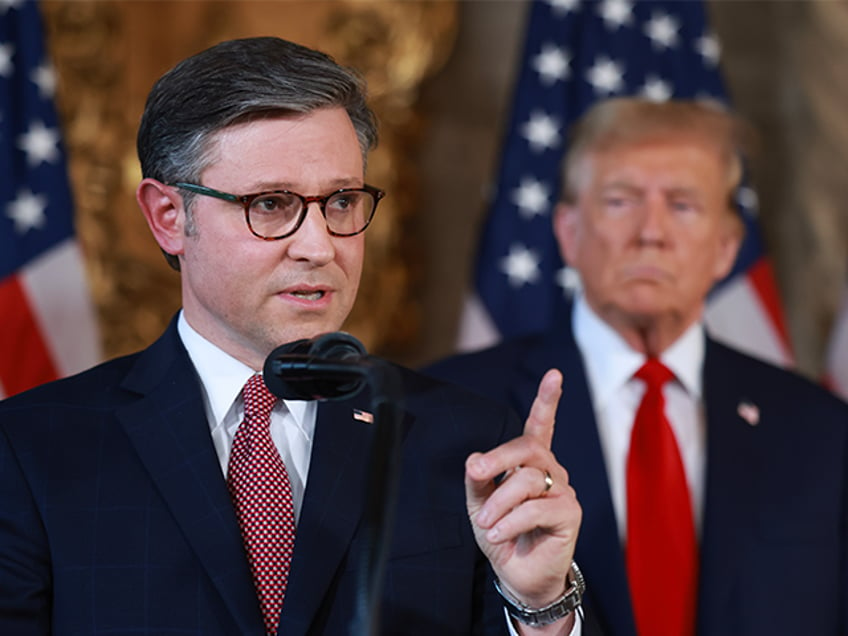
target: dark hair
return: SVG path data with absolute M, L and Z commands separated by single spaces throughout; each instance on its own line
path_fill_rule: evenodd
M 275 37 L 257 37 L 225 41 L 185 59 L 163 75 L 153 86 L 147 100 L 137 136 L 137 150 L 143 176 L 156 179 L 164 183 L 197 182 L 212 158 L 209 154 L 211 138 L 224 128 L 249 120 L 298 113 L 308 113 L 320 108 L 341 107 L 347 111 L 357 135 L 365 164 L 368 152 L 377 144 L 376 118 L 366 103 L 365 82 L 355 70 L 340 65 L 324 53 Z M 165 253 L 168 263 L 179 271 L 178 258 Z M 192 194 L 184 195 L 187 215 L 191 214 Z
M 203 169 L 209 138 L 223 128 L 249 119 L 308 112 L 325 107 L 343 107 L 348 113 L 355 128 L 364 157 L 377 143 L 376 119 L 367 105 L 364 82 L 354 70 L 339 65 L 328 55 L 276 37 L 256 37 L 223 42 L 184 60 L 162 76 L 154 85 L 147 99 L 137 138 L 137 149 L 143 176 L 166 182 L 198 180 Z

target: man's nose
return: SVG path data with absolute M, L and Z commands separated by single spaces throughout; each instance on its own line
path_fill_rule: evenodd
M 323 264 L 333 259 L 334 251 L 333 238 L 328 231 L 326 221 L 322 213 L 319 202 L 314 201 L 307 204 L 304 220 L 300 227 L 292 236 L 289 251 L 290 256 L 297 259 L 309 259 Z
M 656 195 L 651 195 L 645 199 L 639 219 L 639 228 L 638 228 L 640 240 L 653 243 L 664 241 L 666 236 L 668 219 L 669 219 L 670 211 L 668 204 L 663 197 Z

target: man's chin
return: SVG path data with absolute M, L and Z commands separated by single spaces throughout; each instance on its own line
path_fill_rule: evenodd
M 293 328 L 283 329 L 276 333 L 272 334 L 270 339 L 273 349 L 280 345 L 301 340 L 314 338 L 320 335 L 340 330 L 337 321 L 323 321 L 305 322 L 297 321 Z
M 653 324 L 667 316 L 671 310 L 671 305 L 666 298 L 655 294 L 642 294 L 630 298 L 620 306 L 622 311 L 635 324 L 646 326 Z

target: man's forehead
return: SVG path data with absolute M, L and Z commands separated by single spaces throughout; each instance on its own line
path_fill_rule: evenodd
M 583 168 L 597 177 L 600 172 L 608 178 L 615 178 L 619 174 L 621 179 L 625 175 L 650 174 L 660 176 L 664 173 L 671 174 L 683 174 L 694 169 L 700 172 L 714 168 L 721 173 L 725 168 L 725 162 L 717 146 L 683 141 L 666 141 L 660 142 L 650 142 L 621 144 L 600 149 L 587 153 L 582 162 Z
M 604 157 L 614 157 L 623 153 L 654 152 L 691 152 L 710 155 L 720 158 L 722 153 L 722 146 L 719 140 L 713 139 L 699 130 L 691 131 L 670 131 L 643 136 L 638 134 L 619 137 L 613 137 L 600 141 L 587 149 L 587 156 Z
M 333 158 L 359 164 L 364 163 L 358 137 L 348 113 L 342 107 L 326 107 L 303 113 L 284 112 L 259 116 L 240 120 L 218 130 L 209 136 L 204 153 L 204 170 L 222 162 L 233 162 L 237 165 L 256 159 L 260 161 L 270 160 L 273 152 L 285 147 L 285 152 L 277 156 L 290 162 L 296 154 L 295 163 L 307 161 L 309 156 L 315 154 L 315 148 L 332 145 L 332 156 L 320 155 L 329 164 Z
M 320 134 L 324 132 L 323 122 L 327 116 L 331 116 L 338 121 L 349 125 L 351 130 L 355 130 L 347 112 L 342 107 L 323 107 L 306 112 L 278 111 L 271 111 L 252 114 L 236 120 L 219 129 L 210 135 L 210 139 L 213 143 L 250 134 L 257 128 L 267 128 L 271 125 L 275 125 L 293 130 L 302 130 L 304 126 L 308 126 L 313 122 L 321 121 L 322 125 L 315 126 L 314 134 Z

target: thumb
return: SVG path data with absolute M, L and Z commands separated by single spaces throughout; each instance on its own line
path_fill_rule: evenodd
M 484 504 L 493 491 L 495 487 L 490 471 L 483 454 L 478 452 L 470 454 L 466 461 L 465 479 L 466 501 L 469 514 L 474 515 L 479 508 Z

